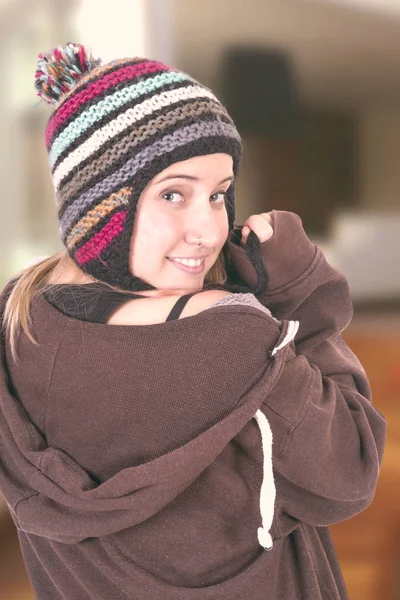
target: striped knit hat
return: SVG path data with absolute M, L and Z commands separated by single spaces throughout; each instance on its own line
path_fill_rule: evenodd
M 155 175 L 174 163 L 196 156 L 222 152 L 232 156 L 235 175 L 238 170 L 241 153 L 241 139 L 234 124 L 224 107 L 211 91 L 185 74 L 156 61 L 140 58 L 125 58 L 102 65 L 81 45 L 70 43 L 39 56 L 35 84 L 39 96 L 56 107 L 46 128 L 46 139 L 58 207 L 59 229 L 62 240 L 70 255 L 83 271 L 102 281 L 130 290 L 152 289 L 150 285 L 129 273 L 130 242 L 138 199 L 145 186 Z M 233 187 L 228 192 L 227 208 L 230 230 L 234 221 Z

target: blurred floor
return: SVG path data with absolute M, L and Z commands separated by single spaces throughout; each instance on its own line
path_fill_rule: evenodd
M 1 518 L 0 523 L 0 596 L 1 600 L 34 600 L 34 594 L 25 570 L 19 548 L 18 539 L 14 525 L 10 517 L 7 515 Z

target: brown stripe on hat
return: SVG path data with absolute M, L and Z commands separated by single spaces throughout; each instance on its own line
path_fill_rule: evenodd
M 106 216 L 118 207 L 122 205 L 127 205 L 131 196 L 132 190 L 131 186 L 120 190 L 104 200 L 87 213 L 74 227 L 67 238 L 66 243 L 68 250 L 71 250 L 80 239 L 85 235 L 98 223 Z
M 86 166 L 75 171 L 71 180 L 65 184 L 61 183 L 57 195 L 60 207 L 78 193 L 84 191 L 86 185 L 94 179 L 99 180 L 101 174 L 114 165 L 118 164 L 121 157 L 140 145 L 144 144 L 165 130 L 183 120 L 204 115 L 208 113 L 213 116 L 218 115 L 222 118 L 232 123 L 225 110 L 213 101 L 203 100 L 189 103 L 169 111 L 143 123 L 136 129 L 129 130 L 127 135 L 125 131 L 122 136 L 115 144 L 113 139 L 109 148 L 100 154 L 97 158 L 88 160 Z

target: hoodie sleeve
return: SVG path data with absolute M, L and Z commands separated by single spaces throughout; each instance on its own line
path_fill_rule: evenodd
M 285 363 L 279 380 L 264 402 L 262 409 L 269 421 L 273 435 L 273 455 L 277 491 L 277 512 L 316 526 L 328 525 L 348 518 L 366 508 L 373 499 L 384 447 L 386 425 L 383 416 L 372 406 L 369 383 L 361 364 L 343 340 L 341 334 L 352 318 L 352 305 L 347 282 L 344 276 L 330 265 L 320 249 L 307 238 L 298 216 L 284 211 L 273 211 L 274 235 L 262 245 L 263 260 L 270 277 L 269 291 L 260 301 L 271 310 L 274 317 L 284 320 L 295 320 L 299 322 L 299 329 L 295 340 L 287 350 Z M 232 259 L 241 278 L 249 283 L 254 282 L 255 272 L 244 251 L 231 235 L 229 242 Z

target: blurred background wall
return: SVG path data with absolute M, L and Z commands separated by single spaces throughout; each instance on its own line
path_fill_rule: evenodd
M 232 76 L 238 53 L 261 51 L 287 63 L 280 70 L 268 63 L 268 55 L 257 71 L 249 74 L 248 95 L 242 93 L 241 105 L 233 111 L 244 140 L 245 153 L 237 192 L 237 219 L 240 223 L 252 212 L 283 208 L 300 213 L 309 234 L 315 236 L 338 266 L 347 269 L 349 251 L 355 268 L 346 272 L 355 296 L 400 295 L 400 281 L 392 280 L 393 264 L 386 258 L 400 247 L 389 240 L 387 228 L 398 227 L 398 193 L 400 176 L 397 164 L 400 124 L 398 63 L 400 54 L 400 0 L 303 1 L 299 0 L 250 0 L 244 5 L 241 0 L 203 0 L 199 3 L 178 0 L 116 0 L 112 3 L 81 0 L 0 0 L 0 59 L 2 92 L 0 99 L 0 178 L 5 206 L 0 226 L 0 280 L 1 284 L 33 256 L 55 252 L 60 248 L 56 224 L 56 214 L 42 133 L 51 110 L 36 98 L 32 80 L 38 52 L 66 40 L 84 40 L 105 61 L 117 56 L 143 54 L 175 64 L 215 90 L 231 111 L 242 86 Z M 363 269 L 372 260 L 382 273 L 380 282 L 366 282 Z M 353 247 L 343 217 L 356 218 L 350 233 L 364 240 L 365 248 Z M 362 256 L 372 248 L 377 251 L 360 265 L 353 256 Z M 246 116 L 254 112 L 254 127 L 246 127 Z M 380 228 L 369 235 L 379 212 Z M 262 108 L 273 96 L 276 107 Z M 264 118 L 263 130 L 256 122 Z
M 400 597 L 398 575 L 400 568 L 400 473 L 397 465 L 400 446 L 400 201 L 400 0 L 200 0 L 112 0 L 0 0 L 0 177 L 2 208 L 0 223 L 0 285 L 36 255 L 51 254 L 62 248 L 58 238 L 55 206 L 44 141 L 44 129 L 51 110 L 34 95 L 33 78 L 38 53 L 70 40 L 83 42 L 105 61 L 120 56 L 144 55 L 176 65 L 215 90 L 234 115 L 244 141 L 244 162 L 237 186 L 237 223 L 253 213 L 277 209 L 295 210 L 302 218 L 308 234 L 322 246 L 331 261 L 347 275 L 355 307 L 355 318 L 345 337 L 359 356 L 370 377 L 376 403 L 389 420 L 388 446 L 375 504 L 362 515 L 333 529 L 339 553 L 352 600 L 387 600 Z M 13 527 L 4 515 L 4 533 L 0 535 L 0 598 L 5 600 L 33 598 L 20 563 Z

